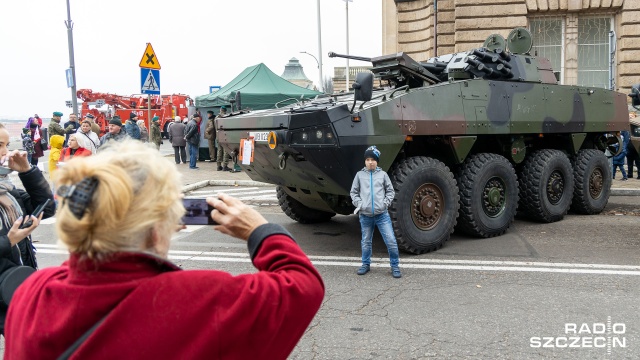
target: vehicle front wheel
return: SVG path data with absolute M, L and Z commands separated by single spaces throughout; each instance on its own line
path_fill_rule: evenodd
M 448 167 L 438 160 L 426 157 L 412 157 L 401 161 L 395 169 L 391 177 L 396 194 L 389 210 L 399 248 L 411 253 L 419 254 L 439 249 L 449 238 L 454 229 L 458 215 L 459 204 L 458 199 L 458 188 L 452 173 Z
M 329 221 L 336 214 L 331 212 L 327 212 L 310 208 L 304 205 L 287 194 L 282 186 L 277 186 L 277 198 L 282 211 L 292 219 L 303 224 L 318 223 Z

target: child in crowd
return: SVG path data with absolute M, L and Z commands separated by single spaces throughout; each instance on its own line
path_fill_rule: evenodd
M 388 250 L 393 278 L 401 278 L 401 273 L 399 266 L 399 252 L 390 217 L 387 210 L 395 195 L 394 189 L 388 174 L 377 165 L 381 153 L 376 146 L 371 146 L 364 153 L 365 167 L 359 171 L 354 178 L 350 193 L 353 204 L 356 208 L 355 213 L 359 213 L 361 228 L 362 265 L 357 271 L 357 275 L 363 275 L 370 271 L 370 260 L 372 252 L 372 241 L 374 229 L 377 225 Z
M 27 157 L 30 164 L 32 160 L 32 154 L 36 153 L 35 152 L 34 142 L 32 138 L 31 137 L 31 132 L 30 128 L 24 128 L 23 127 L 21 136 L 22 138 L 23 150 L 27 153 Z
M 50 143 L 51 147 L 49 157 L 49 175 L 50 179 L 52 178 L 54 173 L 57 168 L 59 160 L 61 156 L 62 148 L 66 137 L 59 135 L 54 135 L 50 137 Z

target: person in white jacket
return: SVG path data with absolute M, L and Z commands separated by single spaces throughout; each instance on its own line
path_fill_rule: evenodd
M 83 120 L 80 126 L 76 132 L 78 135 L 80 137 L 87 140 L 86 143 L 89 147 L 85 147 L 91 151 L 94 156 L 97 152 L 97 150 L 100 145 L 100 140 L 96 134 L 92 131 L 91 126 L 91 122 L 87 120 Z
M 394 198 L 395 194 L 393 186 L 387 173 L 377 166 L 381 152 L 374 145 L 365 150 L 365 167 L 356 173 L 350 192 L 352 203 L 356 208 L 355 213 L 359 213 L 362 237 L 361 241 L 362 253 L 362 265 L 357 271 L 357 275 L 363 275 L 370 271 L 373 232 L 377 225 L 387 247 L 390 259 L 390 263 L 393 277 L 398 279 L 402 276 L 399 267 L 399 252 L 390 217 L 387 210 Z

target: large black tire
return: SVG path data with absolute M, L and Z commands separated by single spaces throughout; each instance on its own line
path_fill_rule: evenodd
M 579 150 L 576 158 L 573 172 L 575 181 L 571 210 L 580 214 L 598 214 L 604 209 L 608 202 L 612 180 L 611 169 L 607 159 L 603 152 L 593 149 Z
M 410 253 L 419 254 L 439 249 L 449 238 L 455 227 L 459 208 L 457 185 L 452 173 L 446 165 L 435 159 L 424 157 L 412 157 L 401 161 L 394 171 L 391 178 L 396 194 L 389 211 L 399 248 Z
M 573 171 L 568 156 L 559 150 L 543 149 L 535 152 L 525 159 L 522 170 L 518 175 L 519 179 L 519 208 L 528 217 L 534 220 L 549 223 L 562 220 L 571 205 L 574 187 Z
M 294 220 L 303 224 L 318 223 L 329 221 L 335 214 L 335 213 L 312 209 L 305 206 L 303 204 L 289 196 L 281 186 L 277 186 L 277 196 L 280 206 L 284 213 Z
M 504 156 L 488 153 L 481 153 L 470 157 L 464 162 L 457 173 L 457 181 L 460 199 L 460 205 L 457 229 L 467 234 L 486 238 L 501 235 L 506 231 L 514 220 L 518 204 L 518 182 L 516 173 L 511 163 Z

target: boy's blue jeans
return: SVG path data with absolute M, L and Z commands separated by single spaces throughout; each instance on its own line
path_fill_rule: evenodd
M 377 226 L 387 247 L 390 259 L 390 263 L 391 267 L 398 267 L 399 263 L 399 252 L 395 236 L 393 230 L 391 220 L 387 211 L 383 213 L 372 217 L 361 214 L 359 216 L 361 226 L 362 240 L 361 238 L 362 256 L 362 264 L 366 265 L 370 265 L 372 252 L 372 241 L 374 229 Z

